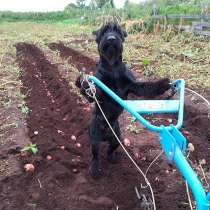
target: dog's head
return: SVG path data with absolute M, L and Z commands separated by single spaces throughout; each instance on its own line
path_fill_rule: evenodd
M 96 31 L 93 32 L 94 35 L 96 35 L 96 41 L 98 45 L 98 49 L 100 56 L 106 60 L 111 66 L 122 57 L 123 47 L 123 43 L 127 34 L 117 23 L 109 22 Z

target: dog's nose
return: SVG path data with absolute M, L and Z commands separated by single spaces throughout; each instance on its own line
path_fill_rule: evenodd
M 116 37 L 112 35 L 111 35 L 107 37 L 107 40 L 110 41 L 116 40 Z

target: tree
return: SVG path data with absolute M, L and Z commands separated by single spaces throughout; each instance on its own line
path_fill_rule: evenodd
M 89 4 L 89 6 L 92 10 L 93 9 L 99 8 L 100 9 L 104 7 L 108 7 L 115 8 L 114 1 L 115 0 L 91 0 Z
M 102 8 L 107 2 L 107 0 L 91 0 L 90 4 L 93 5 L 94 5 L 94 7 L 98 8 Z
M 126 0 L 124 4 L 124 8 L 126 8 L 129 4 L 130 3 L 129 0 Z
M 115 8 L 114 1 L 112 0 L 110 0 L 110 4 L 112 8 Z
M 80 8 L 84 8 L 85 6 L 85 4 L 86 0 L 76 0 L 76 5 Z
M 71 3 L 69 4 L 65 7 L 65 10 L 67 10 L 71 8 L 75 9 L 76 8 L 78 7 L 73 3 Z

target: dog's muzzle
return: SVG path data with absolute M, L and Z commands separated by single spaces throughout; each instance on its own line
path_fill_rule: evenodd
M 116 37 L 114 35 L 110 35 L 107 37 L 107 41 L 112 41 L 116 40 Z

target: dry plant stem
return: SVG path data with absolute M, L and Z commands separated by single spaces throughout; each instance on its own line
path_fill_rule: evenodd
M 204 179 L 206 183 L 206 187 L 209 188 L 209 184 L 206 178 L 206 177 L 205 173 L 201 164 L 199 164 L 199 166 L 201 170 L 203 176 L 203 180 Z
M 192 202 L 191 199 L 189 191 L 189 189 L 187 181 L 185 181 L 186 189 L 189 203 L 190 207 L 191 210 L 193 210 Z

